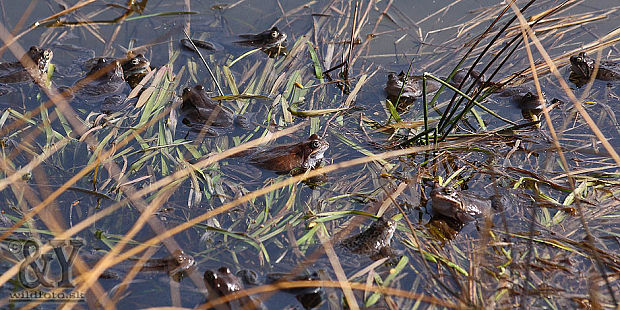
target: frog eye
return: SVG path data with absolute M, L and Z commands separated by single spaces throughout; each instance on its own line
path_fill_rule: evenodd
M 311 142 L 311 148 L 315 149 L 319 147 L 320 146 L 320 142 L 317 140 L 315 140 Z
M 213 272 L 209 270 L 207 270 L 204 275 L 204 278 L 208 280 L 212 283 L 217 279 L 217 275 Z
M 138 63 L 140 62 L 139 59 L 135 58 L 133 59 L 132 59 L 131 63 L 134 65 L 140 64 Z
M 229 268 L 227 267 L 221 267 L 218 269 L 218 273 L 219 272 L 223 274 L 231 274 L 231 272 Z
M 272 30 L 271 35 L 273 38 L 277 38 L 279 34 L 278 31 L 273 31 Z

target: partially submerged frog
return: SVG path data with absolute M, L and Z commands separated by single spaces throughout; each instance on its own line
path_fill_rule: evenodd
M 215 271 L 210 270 L 206 270 L 203 276 L 204 283 L 207 288 L 209 299 L 211 300 L 240 291 L 244 289 L 242 282 L 238 277 L 231 273 L 230 269 L 226 267 L 221 267 Z M 264 305 L 258 300 L 247 296 L 245 296 L 238 299 L 231 301 L 226 304 L 229 309 L 263 309 Z
M 126 82 L 129 84 L 132 89 L 136 87 L 139 83 L 151 70 L 150 66 L 150 62 L 142 53 L 136 54 L 130 51 L 128 53 L 126 58 L 121 61 L 122 66 Z
M 233 42 L 241 45 L 259 48 L 270 56 L 274 55 L 276 56 L 285 53 L 286 41 L 287 36 L 286 33 L 282 32 L 276 27 L 274 27 L 258 34 L 243 34 L 238 36 L 244 40 Z
M 76 96 L 90 105 L 106 103 L 108 105 L 113 105 L 109 98 L 115 98 L 119 105 L 124 100 L 125 96 L 120 95 L 126 88 L 123 71 L 120 62 L 116 60 L 111 61 L 101 58 L 98 62 L 90 71 L 86 77 L 76 82 L 75 86 L 79 88 L 75 92 Z
M 158 271 L 167 273 L 169 276 L 179 282 L 185 274 L 190 271 L 194 269 L 196 265 L 194 258 L 190 255 L 186 254 L 182 249 L 178 249 L 173 252 L 171 256 L 161 259 L 151 259 L 147 260 L 141 270 L 142 271 Z
M 193 87 L 188 87 L 183 90 L 182 97 L 182 103 L 180 108 L 180 112 L 183 117 L 182 122 L 196 131 L 206 130 L 207 134 L 214 136 L 219 134 L 209 127 L 229 128 L 235 123 L 241 127 L 247 128 L 249 125 L 247 119 L 242 116 L 234 116 L 232 112 L 220 105 L 210 98 L 202 85 L 197 85 Z
M 397 223 L 393 220 L 382 216 L 370 225 L 370 227 L 361 233 L 343 240 L 340 244 L 342 247 L 353 253 L 365 255 L 369 256 L 371 259 L 376 260 L 394 255 L 394 252 L 390 246 L 393 235 L 397 227 Z
M 44 85 L 47 78 L 47 74 L 50 62 L 53 57 L 53 52 L 48 49 L 42 49 L 36 46 L 32 46 L 22 57 L 20 61 L 14 62 L 0 63 L 0 83 L 9 84 L 16 83 L 20 83 L 32 81 L 40 85 Z M 7 85 L 6 89 L 9 89 Z
M 396 99 L 402 90 L 401 98 L 405 98 L 414 99 L 423 96 L 423 83 L 422 76 L 409 76 L 405 78 L 405 73 L 401 71 L 398 75 L 391 73 L 388 76 L 388 80 L 386 84 L 385 90 L 389 98 Z M 426 79 L 426 88 L 427 94 L 433 93 L 440 88 L 441 84 L 431 79 Z M 403 81 L 405 86 L 403 87 Z
M 243 34 L 238 36 L 245 40 L 236 41 L 237 44 L 265 49 L 269 49 L 275 47 L 284 43 L 287 37 L 286 33 L 281 32 L 278 28 L 274 26 L 274 27 L 258 34 Z
M 510 97 L 512 102 L 516 107 L 520 109 L 524 118 L 528 120 L 537 120 L 539 115 L 542 113 L 542 107 L 541 102 L 538 95 L 526 88 L 522 87 L 510 87 L 512 88 L 507 88 L 498 94 L 498 96 L 503 97 Z M 544 93 L 543 94 L 543 100 L 546 106 L 548 103 Z
M 151 258 L 145 261 L 140 267 L 140 273 L 167 273 L 174 281 L 179 281 L 186 275 L 194 270 L 196 266 L 196 262 L 192 256 L 187 254 L 182 249 L 177 249 L 170 256 L 162 258 Z M 127 273 L 141 259 L 132 257 L 117 266 L 117 268 L 107 270 L 99 277 L 105 279 L 115 279 L 119 280 L 123 278 L 122 275 Z M 88 252 L 80 254 L 89 266 L 94 266 L 98 260 L 102 258 L 101 254 L 97 254 L 94 252 Z
M 96 57 L 88 60 L 82 65 L 86 71 L 90 71 L 99 64 L 99 62 L 103 60 L 109 62 L 118 61 L 121 65 L 125 81 L 129 84 L 132 89 L 136 87 L 142 78 L 151 70 L 150 65 L 150 61 L 142 54 L 129 51 L 126 56 L 127 57 L 117 59 L 109 57 Z
M 595 65 L 595 59 L 587 56 L 585 52 L 582 52 L 577 55 L 570 56 L 571 70 L 571 80 L 575 80 L 576 84 L 579 86 L 583 85 L 589 79 L 590 79 L 594 71 Z M 597 73 L 595 78 L 604 81 L 616 81 L 620 80 L 620 64 L 606 61 L 602 61 L 599 65 Z
M 432 209 L 436 213 L 463 223 L 469 222 L 475 219 L 475 217 L 489 215 L 492 209 L 497 208 L 497 201 L 495 196 L 488 198 L 484 198 L 469 192 L 460 191 L 447 187 L 435 186 L 431 192 Z
M 471 74 L 467 75 L 468 69 L 460 69 L 454 75 L 449 82 L 452 86 L 457 87 L 465 80 L 464 86 L 470 84 L 471 79 L 475 80 L 476 87 L 484 87 L 486 83 L 486 77 L 478 71 L 472 70 Z
M 324 157 L 324 153 L 329 147 L 329 143 L 314 133 L 308 139 L 300 143 L 281 145 L 257 152 L 250 156 L 250 162 L 260 167 L 280 173 L 291 173 L 295 174 L 295 170 L 303 172 L 310 169 L 313 169 L 318 166 Z
M 389 99 L 396 99 L 400 93 L 403 86 L 403 82 L 405 82 L 405 86 L 402 91 L 401 98 L 414 99 L 423 96 L 423 81 L 422 76 L 409 76 L 405 79 L 405 73 L 402 71 L 397 75 L 391 72 L 388 76 L 388 80 L 385 89 Z M 453 87 L 458 87 L 463 80 L 467 79 L 466 84 L 470 83 L 471 79 L 475 80 L 476 87 L 484 86 L 485 82 L 485 76 L 474 70 L 468 75 L 468 69 L 462 69 L 457 71 L 453 77 L 448 81 Z M 426 87 L 427 95 L 436 92 L 441 87 L 441 83 L 429 78 L 426 80 Z

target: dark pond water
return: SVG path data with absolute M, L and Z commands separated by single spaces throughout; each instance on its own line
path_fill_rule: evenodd
M 54 51 L 52 87 L 72 86 L 87 74 L 81 63 L 94 56 L 122 57 L 131 49 L 144 54 L 154 69 L 170 68 L 150 101 L 140 108 L 128 109 L 106 116 L 97 105 L 78 99 L 71 102 L 75 117 L 51 106 L 33 115 L 29 124 L 8 128 L 24 112 L 41 107 L 47 98 L 36 85 L 17 84 L 18 92 L 0 97 L 3 165 L 2 179 L 56 145 L 63 145 L 28 174 L 0 189 L 0 206 L 10 225 L 99 157 L 102 148 L 114 148 L 135 129 L 144 128 L 135 140 L 118 148 L 111 161 L 104 161 L 73 183 L 42 214 L 10 236 L 14 239 L 50 240 L 49 218 L 57 218 L 60 232 L 114 206 L 129 194 L 120 184 L 139 191 L 213 154 L 274 131 L 305 123 L 299 131 L 278 140 L 278 144 L 303 141 L 313 133 L 323 134 L 330 146 L 325 155 L 327 165 L 391 150 L 399 137 L 412 137 L 414 133 L 401 130 L 395 135 L 377 130 L 370 121 L 385 125 L 390 119 L 383 91 L 389 72 L 407 71 L 412 60 L 412 74 L 428 72 L 445 78 L 504 7 L 496 1 L 404 1 L 361 3 L 357 13 L 359 28 L 351 56 L 349 73 L 352 96 L 342 91 L 343 84 L 317 78 L 308 46 L 315 47 L 323 72 L 344 62 L 349 53 L 354 5 L 346 1 L 243 1 L 232 3 L 201 1 L 147 1 L 143 11 L 122 18 L 126 1 L 116 1 L 117 6 L 95 2 L 61 17 L 55 23 L 29 29 L 31 25 L 72 5 L 61 1 L 27 2 L 0 1 L 4 42 L 10 40 L 5 31 L 20 35 L 16 42 L 25 50 L 34 44 Z M 586 235 L 578 217 L 572 215 L 567 180 L 546 123 L 538 129 L 531 126 L 508 134 L 493 132 L 472 141 L 454 137 L 435 151 L 377 161 L 333 171 L 317 184 L 299 183 L 277 189 L 175 234 L 174 241 L 197 261 L 192 276 L 175 283 L 165 272 L 141 272 L 115 302 L 119 308 L 174 305 L 194 308 L 207 300 L 200 284 L 204 270 L 227 266 L 233 271 L 252 270 L 263 284 L 270 272 L 287 272 L 304 263 L 323 280 L 338 280 L 332 264 L 326 255 L 312 255 L 323 248 L 318 234 L 324 233 L 329 240 L 354 219 L 353 235 L 370 226 L 369 217 L 356 217 L 353 210 L 375 214 L 385 201 L 385 215 L 399 220 L 392 244 L 398 256 L 374 267 L 375 284 L 388 280 L 385 286 L 437 299 L 423 302 L 424 308 L 442 301 L 480 306 L 577 307 L 579 298 L 588 299 L 588 277 L 600 273 L 579 243 Z M 603 252 L 613 253 L 602 259 L 607 273 L 618 250 L 617 204 L 600 194 L 604 187 L 617 197 L 617 166 L 576 111 L 556 78 L 545 72 L 540 79 L 546 98 L 562 101 L 550 114 L 572 169 L 578 170 L 587 205 L 599 205 L 600 209 L 588 208 L 584 215 Z M 610 33 L 604 42 L 618 41 L 618 2 L 612 1 L 577 1 L 538 28 L 537 35 L 552 58 L 563 56 L 559 70 L 577 96 L 583 96 L 584 106 L 611 146 L 617 149 L 620 129 L 617 122 L 620 83 L 595 81 L 590 89 L 569 83 L 568 57 Z M 251 192 L 291 177 L 252 166 L 246 158 L 233 156 L 141 197 L 144 204 L 161 203 L 151 220 L 168 229 L 187 222 Z M 195 53 L 181 47 L 184 28 L 195 38 L 212 42 L 218 50 L 203 52 L 225 94 L 246 93 L 269 98 L 223 100 L 223 105 L 236 114 L 244 114 L 253 124 L 250 129 L 237 128 L 218 131 L 218 137 L 204 137 L 185 126 L 175 105 L 184 88 L 200 84 L 217 96 L 217 86 Z M 449 179 L 459 188 L 486 198 L 499 193 L 507 203 L 502 212 L 459 226 L 433 215 L 429 195 L 434 183 Z M 91 223 L 75 235 L 87 244 L 79 250 L 87 264 L 106 254 L 140 220 L 140 203 L 123 201 L 121 208 Z M 270 58 L 260 51 L 242 56 L 251 49 L 234 43 L 240 34 L 258 33 L 275 26 L 288 35 L 288 56 Z M 485 127 L 470 113 L 454 132 L 462 135 L 498 128 L 507 124 L 476 107 Z M 510 99 L 491 94 L 484 106 L 517 123 L 528 122 Z M 497 82 L 530 66 L 523 42 L 494 78 Z M 372 263 L 372 259 L 335 247 L 344 271 L 349 278 Z M 268 309 L 302 308 L 293 294 L 281 292 L 262 298 Z M 294 103 L 300 111 L 352 107 L 347 113 L 306 118 L 291 116 L 285 107 Z M 325 288 L 320 309 L 343 307 L 343 291 Z M 476 70 L 480 70 L 518 31 L 510 28 L 482 59 Z M 22 305 L 8 300 L 9 293 L 22 290 L 16 276 L 0 288 L 2 307 Z M 74 117 L 89 129 L 94 146 L 70 132 L 68 117 Z M 416 298 L 381 298 L 376 302 L 380 307 L 412 308 Z M 137 230 L 128 249 L 151 239 L 158 230 L 147 225 Z M 422 120 L 420 99 L 400 115 L 405 123 Z M 119 289 L 120 279 L 99 279 L 99 286 L 111 298 Z M 559 5 L 558 1 L 539 1 L 524 14 L 528 17 Z M 603 60 L 620 62 L 617 43 L 602 48 Z M 467 69 L 490 41 L 492 31 L 463 63 Z M 372 294 L 356 291 L 357 304 L 374 306 Z M 528 242 L 532 210 L 536 217 L 534 250 Z M 109 270 L 124 277 L 133 264 L 118 264 Z M 437 110 L 442 111 L 453 95 L 447 91 L 439 96 Z M 17 265 L 14 255 L 0 263 L 2 274 Z M 364 272 L 350 281 L 369 284 L 374 276 Z M 3 45 L 0 60 L 15 61 L 16 57 Z M 519 297 L 522 285 L 538 290 L 530 297 Z M 521 87 L 536 91 L 530 76 L 523 76 Z M 544 243 L 559 236 L 567 250 Z M 524 259 L 533 251 L 540 260 L 530 265 Z M 163 246 L 152 257 L 168 257 L 169 251 Z M 513 15 L 509 12 L 493 30 L 501 28 Z M 410 221 L 417 237 L 413 238 L 404 216 Z M 436 121 L 441 116 L 432 110 L 428 117 Z M 606 295 L 608 289 L 599 281 L 596 286 Z M 330 77 L 338 81 L 340 69 L 335 69 Z M 165 111 L 162 120 L 145 123 Z M 57 274 L 61 266 L 53 264 L 51 274 Z M 539 53 L 534 52 L 535 63 L 543 62 Z M 560 268 L 545 269 L 541 261 Z M 107 170 L 107 163 L 114 164 L 119 170 Z M 596 16 L 592 21 L 569 24 Z M 604 306 L 614 303 L 607 295 Z M 531 185 L 536 178 L 547 181 Z M 387 197 L 396 191 L 393 203 Z M 545 197 L 558 203 L 543 203 Z

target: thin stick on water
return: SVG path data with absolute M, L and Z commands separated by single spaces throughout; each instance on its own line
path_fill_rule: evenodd
M 223 96 L 224 94 L 212 71 L 206 61 L 193 41 L 185 30 L 184 28 L 183 31 L 185 35 L 189 41 L 192 46 L 198 54 L 203 63 L 207 69 L 212 79 L 216 85 L 219 92 L 220 96 Z

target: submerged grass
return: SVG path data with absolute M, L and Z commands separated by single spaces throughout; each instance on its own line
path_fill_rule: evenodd
M 451 101 L 438 94 L 427 104 L 425 91 L 423 117 L 397 112 L 398 102 L 386 102 L 388 113 L 380 114 L 361 104 L 381 67 L 361 61 L 376 36 L 368 36 L 359 47 L 354 44 L 373 11 L 379 13 L 373 35 L 382 19 L 403 20 L 412 27 L 424 21 L 406 21 L 389 1 L 381 11 L 371 4 L 336 1 L 324 7 L 307 33 L 296 38 L 287 55 L 274 59 L 263 57 L 259 49 L 222 59 L 208 56 L 223 106 L 237 112 L 257 114 L 255 130 L 212 138 L 192 134 L 179 120 L 177 91 L 185 78 L 200 80 L 198 66 L 190 59 L 177 70 L 179 51 L 171 51 L 170 61 L 143 82 L 151 82 L 139 97 L 136 108 L 109 115 L 95 112 L 87 116 L 54 99 L 25 114 L 8 108 L 0 115 L 1 157 L 0 200 L 11 208 L 1 209 L 8 222 L 0 229 L 3 252 L 5 241 L 35 238 L 41 242 L 40 254 L 53 250 L 45 235 L 53 236 L 57 240 L 78 237 L 106 245 L 105 253 L 89 271 L 75 277 L 76 290 L 93 292 L 95 306 L 112 307 L 123 302 L 123 295 L 107 293 L 98 281 L 99 274 L 126 260 L 148 260 L 163 243 L 170 253 L 182 248 L 204 265 L 223 264 L 244 268 L 272 268 L 284 263 L 297 270 L 313 264 L 327 270 L 320 281 L 294 281 L 258 286 L 216 299 L 208 299 L 207 309 L 247 295 L 274 292 L 284 287 L 336 287 L 346 298 L 329 298 L 332 307 L 369 307 L 381 302 L 392 308 L 427 306 L 450 307 L 566 307 L 581 303 L 617 307 L 613 278 L 618 268 L 617 245 L 607 241 L 617 237 L 618 202 L 617 154 L 564 82 L 560 81 L 574 105 L 610 156 L 600 158 L 580 157 L 579 168 L 572 168 L 565 153 L 577 158 L 580 154 L 568 147 L 552 128 L 555 120 L 545 109 L 545 127 L 537 130 L 486 105 L 491 95 L 480 90 L 455 88 L 429 72 L 422 74 L 455 92 Z M 463 64 L 473 62 L 469 70 L 490 53 L 495 54 L 484 71 L 505 52 L 509 51 L 492 75 L 525 69 L 506 68 L 510 57 L 525 47 L 532 73 L 542 67 L 535 63 L 529 42 L 533 41 L 558 79 L 562 78 L 536 37 L 537 22 L 545 20 L 544 31 L 562 29 L 562 19 L 552 20 L 549 15 L 576 1 L 568 1 L 538 15 L 528 24 L 518 9 L 504 6 L 489 26 L 458 62 L 448 62 L 451 77 Z M 303 129 L 305 133 L 329 133 L 333 163 L 297 176 L 258 177 L 227 170 L 238 163 L 231 156 Z M 511 198 L 510 208 L 492 217 L 457 228 L 425 211 L 431 183 L 504 195 Z M 395 262 L 376 263 L 360 257 L 361 265 L 351 267 L 338 251 L 337 242 L 362 225 L 361 219 L 384 215 L 399 221 L 394 247 L 406 250 Z M 350 87 L 343 92 L 322 80 L 339 61 L 345 62 L 343 79 Z M 88 187 L 74 211 L 51 212 L 65 205 L 72 188 Z M 21 270 L 18 259 L 3 267 L 0 286 L 6 285 Z M 331 179 L 312 190 L 300 182 L 329 174 Z M 201 274 L 195 272 L 188 275 L 199 290 L 204 288 Z M 484 21 L 471 21 L 460 26 L 474 31 Z M 134 267 L 123 282 L 130 285 L 140 267 Z M 284 13 L 282 18 L 295 20 L 299 8 Z M 591 279 L 573 279 L 580 270 L 587 270 Z M 477 126 L 468 123 L 466 115 L 474 112 Z M 605 287 L 605 294 L 594 294 L 591 287 Z M 568 280 L 578 293 L 561 288 Z M 520 31 L 511 34 L 513 24 L 518 18 Z M 349 41 L 344 45 L 329 42 L 338 38 Z M 437 118 L 430 117 L 432 107 L 441 112 Z M 498 52 L 494 49 L 507 40 L 511 42 Z M 492 26 L 504 21 L 506 26 L 498 31 Z M 179 299 L 173 299 L 172 306 L 186 305 Z M 539 79 L 534 73 L 537 92 L 541 91 Z M 593 23 L 599 19 L 588 18 L 581 23 Z M 382 128 L 388 135 L 368 129 Z M 93 201 L 96 207 L 79 207 Z M 606 42 L 616 42 L 611 32 Z M 14 42 L 14 38 L 3 36 L 5 42 Z M 478 43 L 488 43 L 481 52 Z M 368 110 L 357 114 L 360 105 Z M 553 136 L 548 141 L 543 130 Z M 474 104 L 485 112 L 473 110 Z

